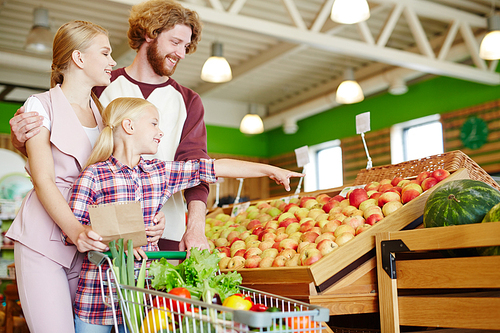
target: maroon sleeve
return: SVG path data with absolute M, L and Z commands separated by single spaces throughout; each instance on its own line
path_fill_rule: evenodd
M 204 121 L 204 110 L 201 99 L 198 94 L 197 94 L 189 90 L 189 97 L 185 90 L 183 94 L 186 105 L 187 115 L 182 132 L 180 142 L 176 152 L 174 160 L 179 161 L 184 161 L 203 158 L 208 159 L 210 158 L 207 153 L 207 138 L 206 127 Z M 184 193 L 185 198 L 188 204 L 193 200 L 199 200 L 206 203 L 209 191 L 209 185 L 205 183 L 202 183 L 195 187 L 185 190 Z
M 106 87 L 104 86 L 95 86 L 97 87 L 93 87 L 92 91 L 93 91 L 95 95 L 99 98 Z

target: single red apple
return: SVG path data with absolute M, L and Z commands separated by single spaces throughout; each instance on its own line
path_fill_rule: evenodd
M 311 196 L 305 196 L 301 198 L 300 201 L 299 205 L 300 207 L 304 207 L 304 205 L 306 201 L 311 199 L 315 199 L 315 197 Z
M 284 208 L 283 212 L 288 212 L 291 207 L 296 206 L 298 207 L 298 204 L 294 203 L 288 203 L 290 204 L 286 204 L 286 206 Z
M 393 186 L 397 186 L 400 181 L 404 179 L 403 178 L 398 176 L 397 176 L 393 178 L 391 182 L 391 183 Z
M 339 202 L 336 200 L 331 199 L 331 200 L 327 202 L 327 203 L 323 205 L 322 209 L 327 213 L 329 213 L 331 209 L 339 205 Z
M 420 192 L 417 190 L 413 189 L 409 189 L 405 191 L 404 192 L 401 198 L 401 202 L 404 204 L 408 203 L 409 202 L 414 199 L 420 195 Z
M 287 218 L 279 223 L 278 227 L 285 227 L 285 228 L 292 223 L 297 222 L 298 224 L 299 220 L 297 218 L 293 217 L 289 218 Z
M 423 191 L 425 191 L 436 185 L 438 183 L 437 179 L 431 176 L 422 181 L 421 188 L 422 186 Z
M 391 191 L 396 192 L 400 194 L 400 196 L 402 192 L 402 188 L 399 186 L 394 186 L 393 188 L 388 191 Z
M 420 182 L 419 183 L 420 185 L 422 181 L 430 176 L 431 176 L 431 172 L 427 171 L 423 171 L 419 173 L 416 179 L 416 180 Z
M 391 189 L 392 187 L 393 189 L 393 185 L 391 184 L 384 184 L 379 187 L 378 191 L 382 193 L 387 191 Z
M 383 218 L 382 214 L 372 214 L 366 219 L 365 223 L 370 225 L 374 225 L 377 222 L 383 219 Z
M 361 203 L 362 202 L 368 199 L 368 196 L 366 190 L 362 188 L 356 188 L 358 189 L 354 189 L 349 196 L 349 201 L 350 205 L 355 207 L 358 208 Z
M 437 178 L 435 179 L 439 182 L 448 177 L 450 174 L 447 170 L 443 169 L 438 169 L 432 172 L 432 177 Z
M 343 196 L 341 195 L 337 195 L 331 198 L 333 199 L 330 200 L 335 200 L 339 202 L 344 201 L 342 200 L 347 199 Z
M 369 198 L 371 199 L 375 199 L 379 200 L 377 199 L 383 194 L 380 192 L 376 192 L 372 194 L 371 194 Z

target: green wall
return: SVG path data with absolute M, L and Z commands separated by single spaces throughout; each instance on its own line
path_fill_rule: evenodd
M 407 94 L 396 96 L 385 93 L 370 97 L 360 103 L 341 106 L 321 113 L 298 122 L 299 129 L 297 133 L 290 135 L 284 134 L 281 127 L 259 135 L 247 136 L 239 132 L 238 128 L 230 128 L 214 126 L 207 126 L 209 153 L 215 153 L 257 157 L 272 157 L 290 152 L 299 147 L 306 145 L 314 145 L 322 142 L 349 137 L 356 135 L 355 124 L 355 116 L 360 113 L 371 111 L 371 131 L 389 127 L 394 124 L 437 113 L 444 113 L 464 108 L 500 98 L 500 86 L 490 86 L 444 77 L 436 77 L 410 86 Z M 11 103 L 0 103 L 0 133 L 10 133 L 8 121 L 20 105 Z
M 299 130 L 295 135 L 285 135 L 281 128 L 268 132 L 268 142 L 280 142 L 279 145 L 269 144 L 269 158 L 291 151 L 298 147 L 306 145 L 314 145 L 322 142 L 349 137 L 356 135 L 355 120 L 356 115 L 370 110 L 371 130 L 377 130 L 389 127 L 394 124 L 429 115 L 448 112 L 500 98 L 500 86 L 490 86 L 444 77 L 438 77 L 410 86 L 407 94 L 396 96 L 386 93 L 370 97 L 360 103 L 338 107 L 298 122 Z
M 268 157 L 268 145 L 267 134 L 265 133 L 257 135 L 246 135 L 240 132 L 238 128 L 231 128 L 207 125 L 207 148 L 209 153 L 215 153 L 259 157 Z
M 9 122 L 10 118 L 14 115 L 17 110 L 21 105 L 16 103 L 14 103 L 0 102 L 0 133 L 10 133 L 10 129 Z

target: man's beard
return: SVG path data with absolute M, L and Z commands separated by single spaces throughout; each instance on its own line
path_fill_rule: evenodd
M 147 51 L 147 58 L 150 65 L 155 73 L 160 76 L 166 76 L 170 77 L 174 74 L 178 61 L 172 69 L 169 69 L 165 66 L 166 58 L 159 54 L 158 47 L 158 39 L 155 39 L 153 43 L 148 46 Z

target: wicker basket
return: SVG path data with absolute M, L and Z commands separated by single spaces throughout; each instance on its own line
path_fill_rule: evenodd
M 448 171 L 453 172 L 461 168 L 467 169 L 470 179 L 482 181 L 500 190 L 500 185 L 472 159 L 461 151 L 458 150 L 431 156 L 420 159 L 408 161 L 392 165 L 388 165 L 373 167 L 369 169 L 364 169 L 359 172 L 355 181 L 354 185 L 361 185 L 366 184 L 372 181 L 378 181 L 386 178 L 391 179 L 397 176 L 405 178 L 416 176 L 423 171 L 433 171 L 440 168 Z

